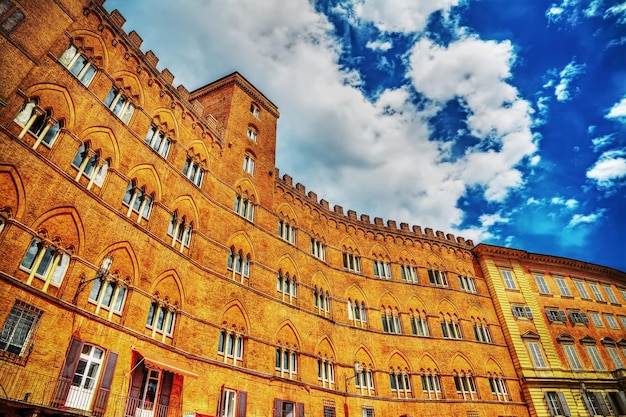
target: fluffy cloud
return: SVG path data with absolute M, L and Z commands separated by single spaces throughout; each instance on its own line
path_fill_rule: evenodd
M 555 95 L 558 101 L 568 101 L 571 97 L 570 89 L 570 85 L 575 77 L 583 73 L 585 68 L 585 64 L 581 64 L 577 65 L 573 59 L 571 62 L 567 64 L 565 68 L 559 73 L 560 79 L 559 83 L 555 86 Z
M 611 119 L 617 119 L 622 121 L 626 124 L 626 95 L 619 102 L 614 105 L 606 116 L 606 118 Z
M 599 188 L 606 189 L 611 188 L 617 185 L 626 178 L 626 148 L 622 149 L 619 149 L 607 151 L 603 153 L 592 167 L 587 171 L 586 176 L 594 182 Z
M 458 5 L 462 0 L 436 0 L 422 1 L 400 0 L 357 0 L 354 5 L 355 13 L 360 19 L 372 22 L 381 32 L 397 32 L 410 33 L 423 31 L 431 14 L 437 11 L 442 11 L 445 15 L 453 7 Z
M 553 205 L 560 205 L 564 206 L 569 209 L 573 209 L 577 207 L 578 205 L 578 201 L 574 199 L 566 199 L 560 196 L 556 197 L 553 197 L 549 202 Z
M 367 42 L 366 47 L 372 50 L 377 51 L 386 51 L 392 48 L 392 46 L 393 46 L 391 42 L 387 41 L 375 40 L 377 41 L 371 41 Z
M 523 184 L 522 174 L 515 166 L 536 151 L 536 145 L 530 128 L 532 124 L 532 110 L 528 102 L 520 98 L 516 89 L 505 81 L 511 76 L 510 69 L 515 57 L 511 44 L 507 41 L 500 42 L 486 41 L 473 37 L 465 37 L 445 47 L 425 38 L 417 42 L 410 52 L 410 69 L 407 73 L 417 91 L 436 103 L 443 104 L 451 100 L 459 100 L 470 112 L 466 122 L 472 135 L 482 140 L 477 147 L 467 149 L 464 157 L 457 166 L 463 170 L 457 174 L 467 179 L 469 185 L 478 185 L 485 188 L 485 196 L 488 200 L 501 201 L 507 196 L 510 190 Z M 486 145 L 497 148 L 482 151 Z
M 593 147 L 593 150 L 596 152 L 600 150 L 600 149 L 609 145 L 614 142 L 614 136 L 615 136 L 612 132 L 612 134 L 605 135 L 600 137 L 593 138 L 591 139 Z
M 571 25 L 574 25 L 578 23 L 580 19 L 579 0 L 563 0 L 560 4 L 554 3 L 546 10 L 545 15 L 549 22 L 553 24 L 564 21 Z
M 592 224 L 596 222 L 601 219 L 604 215 L 605 211 L 601 209 L 594 213 L 586 215 L 578 214 L 574 214 L 567 226 L 569 228 L 573 228 L 579 225 L 584 224 Z

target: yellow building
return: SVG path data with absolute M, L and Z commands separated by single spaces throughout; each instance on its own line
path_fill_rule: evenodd
M 480 244 L 474 250 L 491 294 L 520 378 L 523 382 L 524 396 L 528 399 L 530 414 L 534 416 L 611 416 L 626 415 L 626 369 L 626 273 L 609 268 L 560 257 L 529 253 L 525 251 Z
M 0 1 L 0 277 L 0 416 L 73 415 L 152 417 L 193 415 L 302 417 L 307 416 L 529 416 L 524 389 L 536 396 L 523 382 L 515 367 L 530 365 L 516 354 L 520 342 L 510 334 L 513 321 L 502 309 L 502 294 L 489 274 L 485 280 L 472 252 L 473 243 L 447 233 L 363 215 L 331 205 L 275 168 L 277 107 L 237 72 L 193 91 L 174 85 L 170 70 L 157 70 L 158 59 L 152 51 L 142 52 L 140 34 L 123 31 L 125 20 L 119 12 L 107 13 L 100 0 Z M 601 389 L 600 379 L 589 378 L 589 391 Z M 522 335 L 545 338 L 545 327 Z M 610 342 L 592 331 L 588 336 L 600 343 Z M 558 353 L 555 348 L 545 356 L 551 362 Z M 623 336 L 612 335 L 617 347 Z

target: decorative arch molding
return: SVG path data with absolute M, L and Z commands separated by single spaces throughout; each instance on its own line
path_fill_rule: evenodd
M 278 325 L 278 329 L 275 335 L 275 339 L 282 344 L 288 344 L 298 349 L 302 346 L 302 342 L 300 337 L 298 333 L 295 328 L 294 324 L 288 319 L 286 319 Z
M 139 263 L 135 252 L 128 241 L 124 241 L 115 243 L 105 248 L 98 257 L 98 265 L 101 265 L 104 257 L 108 254 L 112 255 L 114 259 L 113 264 L 113 269 L 116 269 L 120 262 L 120 257 L 119 253 L 123 253 L 125 256 L 121 259 L 127 258 L 130 264 L 130 268 L 131 273 L 123 273 L 127 271 L 123 269 L 121 272 L 122 275 L 130 276 L 132 280 L 132 285 L 136 286 L 139 282 Z
M 368 348 L 362 344 L 358 345 L 354 352 L 355 360 L 365 367 L 372 369 L 377 369 L 376 364 L 373 358 L 374 357 Z
M 252 259 L 255 259 L 254 247 L 250 238 L 245 231 L 237 231 L 230 236 L 227 241 L 228 243 L 228 247 L 234 247 L 238 249 L 245 250 L 251 254 Z
M 469 307 L 468 311 L 469 311 L 468 315 L 470 316 L 468 317 L 479 318 L 483 318 L 487 317 L 486 313 L 482 307 L 478 304 L 474 302 L 472 302 Z
M 430 353 L 424 353 L 421 358 L 417 362 L 420 369 L 421 370 L 432 372 L 437 372 L 441 369 L 436 360 Z
M 452 301 L 450 300 L 446 297 L 443 297 L 439 302 L 437 306 L 437 310 L 441 313 L 445 314 L 446 313 L 453 313 L 459 318 L 461 317 L 459 313 L 459 311 Z
M 187 195 L 183 195 L 185 196 L 180 196 L 175 199 L 172 205 L 172 212 L 179 210 L 178 211 L 179 217 L 183 217 L 185 215 L 191 216 L 196 229 L 200 228 L 200 217 L 197 206 L 192 198 Z
M 39 101 L 39 106 L 45 109 L 50 108 L 54 110 L 53 116 L 58 120 L 64 119 L 65 124 L 65 128 L 69 130 L 73 130 L 75 126 L 76 116 L 75 105 L 69 93 L 65 87 L 51 83 L 41 83 L 30 86 L 24 91 L 25 95 L 29 98 L 37 97 Z
M 200 161 L 205 163 L 206 167 L 209 168 L 210 154 L 208 150 L 204 141 L 199 139 L 195 139 L 190 141 L 190 142 L 186 144 L 187 150 L 187 154 L 191 156 L 197 156 L 200 160 Z
M 144 99 L 145 95 L 143 86 L 136 74 L 125 70 L 121 70 L 109 75 L 113 80 L 113 85 L 117 88 L 122 90 L 124 95 L 131 98 L 136 107 L 144 107 Z
M 393 306 L 397 307 L 401 312 L 402 310 L 401 305 L 399 301 L 391 292 L 387 291 L 385 291 L 380 297 L 378 305 L 381 306 Z
M 84 142 L 88 141 L 91 142 L 91 148 L 96 150 L 100 148 L 104 150 L 103 157 L 112 156 L 112 159 L 110 167 L 115 169 L 119 169 L 120 153 L 119 145 L 115 136 L 110 128 L 99 126 L 92 126 L 79 133 L 78 137 Z
M 315 346 L 315 351 L 317 355 L 323 356 L 335 362 L 337 357 L 337 352 L 330 338 L 327 334 L 323 334 L 318 340 Z M 327 353 L 330 352 L 330 354 Z
M 285 218 L 290 221 L 298 225 L 298 221 L 297 216 L 294 210 L 290 204 L 288 203 L 282 203 L 277 207 L 276 212 L 277 213 L 279 217 Z
M 456 352 L 456 353 L 452 355 L 450 362 L 450 367 L 453 372 L 458 372 L 462 371 L 469 370 L 474 374 L 476 373 L 475 369 L 471 362 L 464 354 L 460 352 Z
M 160 201 L 162 197 L 162 186 L 161 181 L 155 168 L 151 165 L 146 164 L 142 164 L 136 166 L 130 170 L 127 176 L 132 179 L 136 177 L 138 181 L 138 185 L 147 185 L 150 191 L 154 190 L 155 194 L 155 200 Z
M 169 108 L 164 107 L 160 107 L 155 109 L 151 112 L 153 121 L 157 124 L 157 126 L 165 130 L 165 132 L 169 134 L 171 139 L 177 141 L 180 136 L 180 128 L 178 124 L 177 119 L 173 111 Z
M 344 299 L 357 299 L 363 301 L 369 306 L 370 304 L 368 300 L 367 299 L 365 292 L 356 284 L 352 284 L 345 290 L 344 295 Z
M 407 356 L 401 352 L 397 349 L 394 349 L 389 355 L 387 362 L 389 368 L 394 369 L 401 369 L 406 370 L 410 372 L 411 370 L 410 362 Z
M 444 260 L 438 256 L 432 253 L 431 253 L 426 257 L 426 262 L 427 268 L 432 269 L 438 269 L 444 271 L 448 270 L 447 269 L 446 264 Z
M 252 182 L 248 178 L 243 178 L 236 182 L 234 186 L 235 190 L 240 194 L 246 197 L 252 198 L 253 202 L 257 204 L 259 203 L 259 195 L 258 191 Z
M 52 238 L 60 238 L 65 247 L 74 246 L 76 256 L 81 256 L 85 246 L 85 230 L 79 214 L 74 207 L 59 207 L 47 211 L 33 222 L 32 229 L 37 230 L 44 229 L 48 231 Z
M 391 257 L 388 251 L 384 246 L 379 243 L 376 243 L 372 248 L 370 251 L 371 256 L 375 258 L 380 258 L 381 256 L 384 260 L 389 261 L 391 260 Z
M 325 245 L 328 241 L 326 234 L 320 222 L 315 222 L 311 227 L 311 232 L 312 236 L 316 237 L 323 242 Z
M 109 55 L 105 40 L 98 33 L 83 29 L 78 29 L 70 32 L 70 41 L 76 46 L 84 50 L 87 57 L 91 58 L 91 57 L 101 60 L 97 62 L 97 66 L 106 70 L 109 66 Z
M 277 270 L 279 271 L 281 270 L 286 272 L 290 272 L 294 275 L 298 277 L 300 276 L 298 269 L 294 260 L 289 254 L 285 254 L 278 259 L 277 264 Z
M 16 220 L 19 221 L 23 221 L 25 212 L 26 202 L 26 195 L 24 185 L 17 169 L 11 165 L 0 165 L 0 208 L 4 209 L 8 207 Z
M 428 311 L 427 304 L 415 293 L 413 293 L 409 299 L 407 304 L 409 308 L 413 308 L 414 307 L 420 311 L 424 311 L 428 313 Z
M 331 288 L 329 281 L 321 270 L 317 270 L 319 271 L 314 272 L 312 276 L 311 282 L 311 286 L 322 288 L 330 292 Z
M 168 297 L 170 304 L 176 305 L 178 302 L 178 308 L 184 310 L 185 308 L 185 300 L 184 289 L 180 278 L 175 270 L 171 269 L 160 274 L 154 281 L 150 289 L 150 293 L 156 295 L 163 297 Z M 172 283 L 167 282 L 170 279 Z
M 499 364 L 493 357 L 490 357 L 487 361 L 485 367 L 486 373 L 493 375 L 505 376 L 501 366 Z
M 244 334 L 247 334 L 251 328 L 249 316 L 243 304 L 238 300 L 232 300 L 223 307 L 220 316 L 220 321 L 221 325 L 238 326 L 236 330 Z M 232 317 L 237 316 L 239 317 Z
M 469 276 L 474 276 L 473 268 L 471 268 L 469 264 L 462 260 L 458 260 L 454 265 L 455 271 L 457 274 Z
M 362 252 L 356 242 L 350 236 L 346 236 L 341 240 L 340 245 L 339 245 L 342 250 L 348 251 L 355 254 L 360 255 Z

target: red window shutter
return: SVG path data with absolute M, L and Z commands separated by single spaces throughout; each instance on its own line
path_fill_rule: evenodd
M 297 417 L 304 417 L 304 404 L 302 403 L 297 403 Z
M 238 391 L 237 393 L 238 397 L 237 412 L 237 417 L 246 417 L 247 396 L 247 392 L 243 391 Z
M 220 391 L 220 396 L 218 402 L 217 410 L 216 414 L 217 416 L 221 416 L 222 415 L 222 411 L 224 398 L 224 390 L 225 386 L 223 385 L 222 384 Z
M 275 399 L 274 402 L 274 417 L 281 417 L 282 413 L 282 401 L 277 399 Z
M 95 416 L 100 417 L 105 413 L 111 386 L 118 357 L 118 353 L 114 352 L 109 352 L 104 369 L 102 379 L 95 399 L 93 411 Z
M 59 379 L 53 395 L 51 405 L 54 407 L 60 407 L 65 403 L 72 381 L 77 364 L 79 360 L 83 345 L 83 342 L 79 339 L 72 337 L 66 355 Z
M 163 371 L 162 382 L 159 397 L 159 404 L 164 406 L 168 406 L 170 401 L 170 396 L 172 385 L 173 377 L 173 373 L 167 371 Z

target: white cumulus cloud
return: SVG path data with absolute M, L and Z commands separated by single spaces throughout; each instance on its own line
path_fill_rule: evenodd
M 611 188 L 619 184 L 620 181 L 626 179 L 626 148 L 624 149 L 617 149 L 604 152 L 590 169 L 586 173 L 587 178 L 591 179 L 600 188 L 606 189 Z
M 393 44 L 389 41 L 386 41 L 377 40 L 373 41 L 368 41 L 366 45 L 366 47 L 374 51 L 386 51 L 392 48 Z
M 611 119 L 617 119 L 622 121 L 626 124 L 626 95 L 621 100 L 612 107 L 609 112 L 606 116 L 606 118 Z
M 395 32 L 410 33 L 423 31 L 431 14 L 437 11 L 441 11 L 446 15 L 452 7 L 457 6 L 462 0 L 433 0 L 425 1 L 403 0 L 356 0 L 354 7 L 356 15 L 362 20 L 372 22 L 381 32 Z
M 584 73 L 585 68 L 585 64 L 576 64 L 574 60 L 573 60 L 565 66 L 565 67 L 559 74 L 560 79 L 558 83 L 555 88 L 555 95 L 558 101 L 562 101 L 561 102 L 570 100 L 571 96 L 570 88 L 574 78 Z
M 574 214 L 571 219 L 567 225 L 568 228 L 573 228 L 579 225 L 584 224 L 592 224 L 598 221 L 604 216 L 605 210 L 601 209 L 593 213 L 587 215 L 579 214 Z

